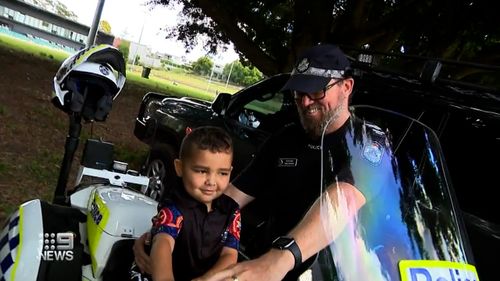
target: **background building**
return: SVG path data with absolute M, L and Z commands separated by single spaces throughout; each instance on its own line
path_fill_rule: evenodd
M 0 26 L 2 26 L 4 31 L 14 32 L 29 38 L 44 40 L 55 46 L 63 48 L 69 48 L 69 50 L 79 50 L 85 46 L 90 28 L 75 21 L 33 5 L 27 2 L 14 0 L 0 0 Z M 99 31 L 95 42 L 102 43 L 112 44 L 114 36 Z

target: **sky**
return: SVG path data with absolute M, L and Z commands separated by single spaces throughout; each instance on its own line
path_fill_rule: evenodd
M 182 42 L 172 39 L 166 39 L 166 33 L 160 29 L 169 26 L 175 26 L 177 20 L 179 10 L 158 6 L 151 10 L 143 4 L 148 0 L 105 0 L 101 18 L 109 23 L 111 27 L 111 33 L 117 37 L 124 38 L 150 47 L 153 52 L 157 52 L 178 56 L 186 56 L 187 59 L 193 61 L 207 54 L 200 44 L 189 53 L 186 52 Z M 84 25 L 91 26 L 97 6 L 99 0 L 58 0 L 78 16 L 78 21 Z M 220 64 L 229 63 L 239 58 L 231 45 L 226 52 L 212 56 L 214 61 Z

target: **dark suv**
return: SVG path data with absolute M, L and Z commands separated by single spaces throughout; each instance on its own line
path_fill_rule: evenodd
M 135 135 L 142 141 L 150 145 L 151 149 L 145 168 L 148 175 L 157 176 L 166 181 L 173 175 L 172 160 L 176 156 L 181 141 L 185 134 L 186 128 L 192 128 L 202 125 L 212 125 L 224 127 L 233 137 L 235 144 L 235 156 L 233 176 L 238 174 L 251 160 L 258 147 L 270 134 L 290 122 L 296 122 L 298 118 L 293 99 L 290 93 L 284 93 L 279 91 L 288 78 L 289 74 L 280 74 L 264 80 L 240 91 L 233 95 L 221 93 L 212 103 L 188 97 L 181 98 L 153 93 L 149 93 L 144 96 L 136 122 L 135 129 Z
M 411 58 L 411 62 L 398 64 L 423 71 L 413 74 L 395 70 L 389 63 L 394 62 L 394 56 L 384 59 L 375 55 L 358 55 L 364 62 L 354 61 L 355 90 L 351 101 L 353 105 L 364 104 L 376 106 L 399 112 L 419 120 L 434 130 L 440 140 L 452 182 L 467 229 L 480 277 L 487 280 L 496 275 L 496 259 L 486 253 L 500 253 L 500 209 L 496 195 L 499 184 L 496 175 L 500 170 L 500 91 L 498 87 L 500 67 Z M 291 122 L 299 122 L 291 93 L 279 91 L 290 74 L 281 74 L 266 79 L 232 95 L 221 93 L 212 103 L 187 97 L 180 98 L 153 93 L 146 93 L 136 120 L 135 136 L 152 147 L 144 169 L 149 175 L 159 177 L 166 185 L 173 176 L 172 160 L 176 155 L 181 141 L 187 129 L 203 125 L 223 126 L 233 136 L 235 143 L 234 176 L 249 163 L 260 144 L 275 131 Z M 478 77 L 471 77 L 477 80 L 457 81 L 449 78 L 461 72 L 469 73 L 481 70 L 483 81 L 492 81 L 496 86 L 485 86 L 477 82 Z M 367 57 L 372 61 L 378 61 L 377 65 L 365 62 Z

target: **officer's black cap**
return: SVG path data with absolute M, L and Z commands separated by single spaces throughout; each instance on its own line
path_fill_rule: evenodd
M 345 77 L 350 69 L 350 63 L 347 57 L 338 46 L 330 44 L 322 44 L 309 48 L 300 55 L 289 79 L 282 89 L 283 90 L 293 90 L 308 93 L 313 93 L 321 90 L 328 84 L 330 80 L 336 78 L 341 79 Z

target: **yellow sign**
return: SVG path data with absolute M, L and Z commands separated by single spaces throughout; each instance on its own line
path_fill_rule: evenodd
M 403 260 L 399 262 L 399 268 L 401 276 L 401 281 L 479 281 L 478 275 L 474 266 L 467 264 L 455 262 L 434 260 Z

